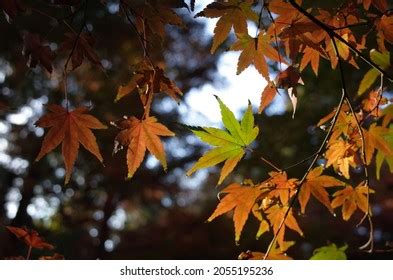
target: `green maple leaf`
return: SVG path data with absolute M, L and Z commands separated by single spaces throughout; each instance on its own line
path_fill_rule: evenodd
M 192 174 L 199 169 L 210 167 L 225 161 L 223 168 L 222 168 L 218 184 L 220 184 L 235 167 L 245 154 L 245 150 L 256 138 L 259 132 L 259 128 L 254 125 L 254 116 L 253 116 L 251 104 L 249 104 L 248 108 L 239 124 L 231 110 L 217 97 L 216 97 L 220 105 L 222 120 L 226 129 L 221 129 L 209 127 L 190 127 L 191 131 L 203 141 L 215 147 L 203 155 L 187 173 L 188 176 Z

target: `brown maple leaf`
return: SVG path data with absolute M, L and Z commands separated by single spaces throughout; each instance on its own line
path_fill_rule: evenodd
M 68 51 L 72 52 L 71 60 L 72 64 L 72 70 L 74 70 L 82 64 L 85 57 L 93 64 L 102 67 L 101 61 L 93 48 L 94 44 L 95 44 L 95 40 L 91 34 L 87 33 L 81 33 L 78 37 L 78 34 L 72 33 L 64 33 L 65 38 L 58 51 Z
M 301 208 L 301 211 L 304 215 L 307 204 L 310 198 L 311 194 L 324 205 L 328 208 L 331 213 L 333 212 L 329 198 L 329 193 L 324 189 L 330 187 L 341 186 L 345 184 L 337 179 L 333 177 L 325 175 L 321 175 L 323 171 L 323 167 L 317 167 L 310 171 L 305 180 L 302 186 L 298 197 Z
M 372 189 L 368 190 L 368 188 L 362 183 L 357 186 L 357 187 L 353 188 L 352 186 L 347 186 L 342 190 L 340 190 L 334 193 L 334 198 L 331 204 L 332 208 L 336 208 L 342 205 L 342 216 L 344 220 L 348 221 L 356 210 L 358 208 L 365 213 L 369 212 L 368 211 L 367 192 L 371 193 L 375 192 Z
M 51 250 L 55 247 L 54 246 L 50 244 L 43 241 L 43 240 L 35 230 L 28 230 L 27 228 L 23 228 L 7 226 L 6 228 L 18 238 L 25 242 L 28 246 L 33 248 L 40 249 L 47 249 Z
M 144 60 L 134 66 L 135 70 L 131 79 L 125 86 L 121 86 L 119 87 L 115 101 L 117 101 L 126 96 L 137 90 L 139 93 L 142 103 L 146 105 L 146 100 L 148 93 L 159 93 L 163 92 L 178 102 L 179 98 L 182 94 L 181 90 L 177 87 L 175 83 L 166 76 L 164 71 L 161 67 L 157 66 L 152 66 L 148 61 Z
M 123 147 L 128 147 L 127 152 L 128 178 L 132 177 L 143 161 L 145 155 L 146 149 L 158 159 L 166 171 L 167 166 L 166 157 L 163 145 L 159 137 L 160 136 L 174 136 L 175 134 L 162 124 L 158 122 L 155 117 L 149 117 L 146 119 L 140 120 L 134 117 L 131 117 L 118 122 L 117 126 L 122 129 L 116 137 L 115 142 L 114 153 L 115 153 Z
M 24 34 L 24 45 L 22 53 L 28 60 L 27 64 L 30 68 L 34 68 L 39 64 L 45 68 L 51 74 L 53 69 L 52 64 L 55 57 L 54 53 L 49 46 L 43 44 L 41 37 L 37 34 L 29 33 Z
M 233 219 L 234 223 L 235 233 L 235 239 L 237 243 L 240 238 L 242 230 L 255 203 L 257 199 L 265 190 L 253 185 L 247 186 L 241 185 L 237 183 L 234 183 L 224 188 L 220 193 L 226 194 L 220 201 L 212 215 L 208 218 L 208 222 L 210 222 L 219 216 L 224 214 L 234 209 Z
M 80 107 L 72 111 L 67 111 L 64 107 L 52 104 L 48 106 L 49 113 L 40 118 L 36 123 L 37 126 L 44 128 L 50 128 L 43 141 L 41 149 L 35 161 L 37 161 L 57 147 L 62 142 L 62 154 L 64 159 L 66 172 L 65 180 L 65 184 L 67 184 L 71 176 L 71 172 L 74 164 L 77 157 L 80 144 L 97 158 L 101 163 L 103 160 L 95 137 L 91 130 L 92 129 L 106 129 L 107 127 L 91 115 L 86 113 L 90 110 L 85 107 Z
M 273 82 L 268 82 L 268 84 L 267 84 L 262 92 L 261 96 L 261 100 L 259 108 L 259 113 L 261 113 L 265 108 L 271 104 L 275 97 L 278 91 L 276 87 Z

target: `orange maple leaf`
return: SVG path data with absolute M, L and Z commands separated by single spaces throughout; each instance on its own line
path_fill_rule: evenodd
M 268 198 L 272 198 L 276 197 L 280 199 L 280 200 L 283 205 L 287 205 L 290 198 L 295 192 L 298 180 L 294 178 L 288 179 L 287 174 L 286 172 L 270 172 L 269 174 L 270 178 L 267 183 L 268 186 L 273 186 L 273 189 L 269 192 L 267 196 Z
M 6 228 L 18 238 L 22 240 L 30 247 L 40 249 L 47 249 L 51 250 L 55 247 L 54 246 L 50 244 L 43 241 L 43 240 L 35 230 L 29 230 L 26 228 L 21 228 L 17 227 L 7 226 Z
M 243 186 L 237 183 L 233 183 L 220 192 L 226 194 L 221 200 L 214 212 L 208 219 L 209 223 L 217 217 L 234 209 L 234 213 L 233 217 L 235 232 L 235 239 L 237 243 L 240 238 L 242 230 L 255 203 L 257 199 L 265 190 L 262 189 L 255 186 Z
M 57 147 L 62 142 L 62 154 L 64 159 L 66 172 L 65 180 L 65 184 L 67 184 L 71 176 L 71 172 L 77 156 L 80 144 L 97 158 L 101 162 L 103 161 L 96 139 L 91 129 L 105 129 L 107 127 L 94 117 L 85 113 L 89 111 L 89 109 L 85 107 L 80 107 L 72 111 L 67 111 L 64 107 L 52 104 L 48 106 L 49 113 L 40 118 L 36 123 L 37 126 L 44 128 L 50 128 L 42 143 L 41 149 L 35 161 L 37 161 Z
M 382 153 L 388 156 L 393 156 L 393 151 L 389 144 L 385 139 L 384 136 L 388 135 L 389 133 L 389 129 L 381 126 L 377 126 L 375 123 L 370 126 L 368 130 L 364 129 L 363 130 L 365 141 L 366 146 L 365 147 L 367 165 L 368 163 L 369 165 L 373 157 L 374 151 L 377 150 L 381 151 Z
M 237 69 L 237 74 L 239 74 L 248 67 L 253 64 L 258 71 L 266 80 L 270 80 L 269 75 L 269 71 L 267 62 L 265 57 L 276 61 L 280 61 L 281 59 L 276 49 L 270 45 L 270 36 L 261 32 L 256 39 L 247 34 L 243 34 L 238 36 L 238 40 L 231 46 L 231 50 L 237 51 L 241 51 L 238 62 Z
M 344 183 L 337 179 L 333 177 L 325 175 L 321 175 L 323 171 L 323 167 L 317 167 L 312 170 L 307 176 L 300 190 L 299 197 L 298 197 L 301 208 L 301 211 L 304 215 L 307 204 L 310 198 L 311 194 L 324 205 L 328 208 L 331 213 L 333 212 L 329 198 L 329 195 L 325 188 L 337 186 L 342 186 Z
M 367 206 L 368 206 L 367 199 L 367 193 L 369 192 L 370 194 L 374 192 L 372 189 L 367 190 L 369 189 L 362 183 L 357 186 L 358 187 L 353 188 L 352 186 L 347 186 L 342 190 L 340 190 L 334 193 L 334 198 L 331 204 L 332 208 L 336 208 L 342 205 L 342 216 L 344 220 L 348 221 L 356 210 L 358 208 L 365 213 L 368 211 Z
M 293 214 L 292 209 L 289 211 L 284 223 L 283 224 L 279 233 L 278 232 L 280 226 L 283 220 L 288 209 L 288 206 L 279 206 L 277 203 L 266 210 L 267 217 L 273 229 L 274 234 L 277 235 L 277 242 L 280 248 L 280 249 L 284 250 L 286 244 L 284 240 L 285 232 L 287 227 L 297 232 L 303 237 L 303 233 L 298 224 Z
M 284 241 L 283 248 L 281 248 L 275 243 L 270 252 L 266 260 L 292 260 L 292 258 L 290 257 L 285 253 L 289 247 L 293 246 L 296 243 L 293 241 Z M 246 252 L 242 252 L 238 257 L 239 260 L 264 260 L 265 258 L 265 253 L 261 252 L 257 252 L 247 251 Z
M 223 43 L 228 36 L 233 26 L 233 28 L 236 34 L 248 34 L 247 24 L 247 20 L 250 19 L 256 22 L 259 18 L 251 8 L 252 1 L 248 0 L 240 2 L 234 0 L 230 0 L 228 3 L 216 2 L 211 3 L 202 11 L 195 16 L 197 17 L 201 16 L 211 18 L 220 18 L 217 22 L 214 31 L 213 44 L 211 48 L 211 53 L 214 53 L 219 46 Z
M 114 150 L 115 154 L 119 150 L 118 146 L 128 146 L 127 153 L 128 178 L 132 177 L 143 161 L 145 155 L 146 149 L 160 161 L 166 171 L 167 166 L 166 157 L 163 145 L 159 137 L 160 136 L 174 136 L 175 134 L 162 124 L 158 122 L 155 117 L 149 117 L 146 119 L 140 120 L 132 116 L 131 118 L 125 119 L 118 123 L 118 127 L 122 129 L 116 137 Z

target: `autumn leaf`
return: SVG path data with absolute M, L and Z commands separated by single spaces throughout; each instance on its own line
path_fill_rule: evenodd
M 392 171 L 393 173 L 393 155 L 390 155 L 386 154 L 381 150 L 377 150 L 376 159 L 376 176 L 379 181 L 380 178 L 381 168 L 384 161 L 386 161 L 389 167 L 391 173 Z M 389 146 L 392 151 L 393 149 L 393 126 L 389 126 L 389 131 L 384 137 L 384 139 Z
M 243 186 L 234 182 L 219 193 L 226 194 L 220 201 L 220 202 L 212 215 L 208 218 L 208 222 L 210 222 L 219 216 L 224 214 L 234 209 L 233 219 L 234 223 L 235 233 L 235 239 L 237 243 L 240 238 L 242 230 L 254 205 L 256 200 L 263 191 L 256 186 Z
M 377 126 L 375 123 L 370 126 L 368 130 L 364 129 L 363 132 L 365 140 L 365 145 L 366 143 L 365 149 L 367 164 L 371 164 L 370 163 L 373 157 L 375 151 L 378 151 L 382 153 L 387 157 L 393 157 L 393 150 L 389 144 L 386 140 L 385 137 L 389 135 L 390 130 L 381 126 Z
M 292 104 L 293 110 L 292 118 L 294 118 L 296 110 L 297 104 L 297 93 L 296 88 L 298 84 L 304 84 L 300 75 L 300 74 L 299 70 L 295 67 L 293 66 L 289 66 L 288 68 L 278 74 L 275 79 L 275 86 L 278 88 L 287 89 L 288 93 L 290 99 Z
M 238 40 L 232 45 L 230 49 L 234 51 L 241 51 L 238 62 L 237 69 L 237 74 L 240 74 L 242 72 L 252 64 L 254 65 L 257 70 L 266 80 L 270 80 L 269 75 L 269 71 L 265 56 L 274 61 L 280 61 L 280 57 L 276 49 L 273 48 L 270 44 L 270 36 L 261 32 L 260 32 L 257 38 L 253 38 L 247 34 L 242 34 L 238 36 Z
M 285 249 L 285 243 L 284 239 L 285 233 L 287 227 L 297 232 L 302 236 L 304 235 L 298 224 L 294 216 L 293 217 L 292 209 L 289 210 L 288 215 L 285 220 L 279 232 L 278 231 L 287 211 L 288 211 L 288 206 L 282 206 L 275 204 L 266 210 L 265 212 L 270 223 L 273 229 L 274 234 L 277 236 L 277 242 L 282 251 Z
M 222 120 L 226 130 L 208 127 L 203 127 L 191 128 L 192 132 L 203 141 L 216 147 L 202 156 L 191 169 L 187 171 L 187 175 L 189 176 L 199 169 L 213 166 L 224 161 L 225 161 L 223 168 L 222 168 L 218 184 L 221 184 L 230 172 L 234 169 L 245 153 L 245 149 L 254 141 L 258 134 L 259 130 L 257 126 L 254 126 L 254 117 L 252 113 L 252 108 L 250 104 L 240 123 L 236 120 L 234 115 L 226 105 L 217 97 L 216 97 L 220 105 Z
M 140 120 L 134 117 L 133 117 L 122 120 L 117 126 L 121 129 L 115 140 L 115 147 L 114 152 L 116 153 L 119 149 L 119 145 L 122 147 L 127 147 L 128 178 L 132 178 L 144 159 L 146 149 L 159 160 L 165 171 L 167 167 L 166 157 L 163 145 L 159 137 L 160 136 L 174 136 L 175 134 L 162 124 L 158 122 L 155 117 L 150 117 Z
M 279 198 L 281 202 L 283 205 L 287 205 L 290 198 L 295 192 L 297 186 L 298 180 L 294 178 L 288 179 L 287 174 L 285 171 L 283 172 L 270 172 L 269 174 L 270 178 L 267 183 L 272 189 L 267 196 L 269 198 L 275 198 L 273 197 Z
M 307 204 L 310 198 L 311 194 L 319 201 L 328 208 L 331 213 L 334 213 L 329 199 L 329 195 L 325 188 L 338 186 L 342 186 L 344 183 L 337 179 L 333 177 L 325 175 L 321 175 L 323 171 L 323 167 L 317 167 L 310 171 L 301 187 L 300 192 L 298 197 L 301 208 L 301 211 L 304 215 Z
M 163 69 L 158 66 L 152 66 L 148 61 L 144 60 L 134 66 L 135 70 L 131 79 L 125 86 L 121 86 L 119 87 L 115 101 L 116 102 L 126 96 L 137 90 L 138 91 L 143 104 L 146 104 L 145 100 L 148 93 L 159 93 L 163 92 L 177 101 L 179 101 L 179 97 L 182 96 L 182 92 L 175 84 L 175 83 L 166 76 Z
M 40 152 L 36 158 L 37 161 L 57 147 L 62 142 L 62 154 L 64 159 L 66 172 L 65 181 L 66 185 L 69 181 L 73 166 L 77 157 L 80 144 L 97 158 L 101 163 L 103 160 L 97 144 L 96 139 L 91 129 L 104 129 L 107 127 L 104 125 L 94 117 L 88 114 L 89 109 L 85 107 L 80 107 L 72 111 L 68 111 L 62 107 L 57 105 L 52 104 L 48 106 L 49 113 L 40 118 L 36 123 L 37 126 L 44 128 L 50 128 L 47 134 L 45 135 Z
M 349 220 L 353 214 L 358 208 L 365 213 L 369 212 L 368 211 L 367 194 L 369 190 L 370 193 L 374 193 L 373 189 L 368 190 L 368 188 L 362 183 L 357 186 L 358 187 L 353 188 L 352 186 L 347 186 L 342 190 L 337 191 L 333 195 L 334 198 L 331 204 L 332 208 L 336 208 L 342 205 L 342 216 L 345 221 Z
M 71 60 L 72 64 L 72 70 L 74 70 L 81 65 L 85 57 L 93 64 L 102 67 L 101 61 L 93 48 L 94 44 L 95 44 L 95 40 L 91 34 L 87 33 L 76 34 L 74 33 L 64 33 L 65 39 L 61 45 L 58 51 L 68 51 L 72 52 Z
M 35 230 L 29 230 L 26 228 L 21 228 L 17 227 L 7 226 L 6 228 L 18 238 L 25 242 L 28 246 L 33 248 L 40 249 L 47 249 L 51 250 L 55 247 L 54 246 L 50 244 L 43 241 L 43 240 Z
M 242 34 L 244 35 L 248 33 L 247 24 L 247 20 L 250 19 L 256 22 L 258 19 L 258 17 L 254 11 L 252 11 L 251 5 L 253 1 L 248 0 L 239 2 L 235 0 L 231 0 L 226 2 L 215 2 L 211 3 L 202 11 L 195 16 L 198 17 L 202 16 L 209 18 L 215 18 L 219 17 L 214 30 L 213 44 L 211 48 L 211 53 L 214 53 L 219 46 L 223 43 L 228 36 L 233 26 L 234 32 L 238 35 Z
M 381 37 L 381 38 L 385 40 L 391 44 L 393 44 L 393 16 L 392 14 L 386 15 L 388 14 L 384 14 L 381 18 L 375 21 L 375 25 L 377 29 L 379 37 L 380 35 Z
M 261 95 L 261 100 L 259 108 L 259 113 L 263 113 L 262 112 L 266 107 L 270 105 L 276 95 L 278 91 L 275 86 L 273 82 L 269 82 L 265 87 Z
M 281 248 L 275 243 L 272 248 L 266 260 L 291 260 L 293 259 L 286 254 L 287 249 L 292 246 L 296 243 L 293 241 L 284 241 L 283 248 Z M 258 252 L 246 251 L 247 252 L 242 252 L 238 257 L 239 260 L 264 260 L 265 255 L 266 254 L 262 252 Z
M 49 46 L 43 44 L 41 37 L 37 34 L 29 33 L 24 34 L 24 45 L 22 53 L 28 60 L 27 65 L 31 68 L 35 68 L 39 64 L 45 68 L 51 74 L 53 69 L 52 64 L 55 57 L 54 53 Z
M 349 169 L 350 166 L 354 167 L 356 166 L 355 157 L 355 153 L 357 149 L 353 144 L 349 143 L 342 139 L 338 139 L 338 140 L 330 142 L 328 148 L 326 152 L 326 158 L 327 160 L 326 167 L 333 166 L 336 170 L 338 169 L 343 176 L 348 179 L 350 178 Z

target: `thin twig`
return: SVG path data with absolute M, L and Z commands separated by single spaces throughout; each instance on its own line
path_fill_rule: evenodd
M 260 157 L 262 161 L 263 161 L 273 168 L 274 169 L 279 172 L 282 172 L 283 170 L 279 168 L 271 162 L 262 156 Z

